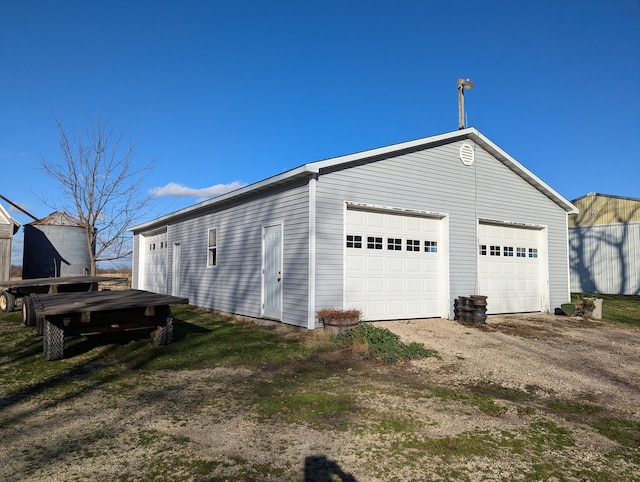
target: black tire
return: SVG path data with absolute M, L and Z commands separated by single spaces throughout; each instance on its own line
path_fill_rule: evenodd
M 36 326 L 36 319 L 35 310 L 34 306 L 33 301 L 30 297 L 30 295 L 26 295 L 28 296 L 23 297 L 22 311 L 23 315 L 23 322 L 25 326 Z
M 15 306 L 15 296 L 7 291 L 2 291 L 0 294 L 0 311 L 5 312 L 10 312 L 14 310 Z
M 43 347 L 44 358 L 49 361 L 62 359 L 64 351 L 64 330 L 61 326 L 44 318 L 43 322 L 44 326 Z
M 152 331 L 150 336 L 154 345 L 159 346 L 167 345 L 171 343 L 173 335 L 173 320 L 170 308 L 169 306 L 164 306 L 156 308 L 156 320 L 157 326 L 156 330 Z

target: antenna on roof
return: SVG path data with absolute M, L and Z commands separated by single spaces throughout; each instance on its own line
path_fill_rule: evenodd
M 464 90 L 471 90 L 474 86 L 473 82 L 468 79 L 465 80 L 461 78 L 457 80 L 458 96 L 458 111 L 459 129 L 464 129 L 465 127 L 464 97 Z

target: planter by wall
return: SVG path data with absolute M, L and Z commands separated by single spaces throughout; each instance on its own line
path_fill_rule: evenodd
M 361 311 L 354 309 L 347 310 L 329 309 L 323 309 L 318 312 L 318 320 L 322 321 L 326 332 L 330 334 L 340 334 L 345 332 L 352 328 L 358 326 L 361 316 Z

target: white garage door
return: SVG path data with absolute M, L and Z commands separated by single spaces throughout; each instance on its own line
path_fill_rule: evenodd
M 153 292 L 167 294 L 167 233 L 165 232 L 144 237 L 145 243 L 144 280 L 142 289 Z
M 381 212 L 347 209 L 345 256 L 345 304 L 347 308 L 359 308 L 366 320 L 384 320 L 442 316 L 443 272 L 441 265 L 445 246 L 442 237 L 442 221 L 438 219 Z
M 479 228 L 479 293 L 488 296 L 487 313 L 496 313 L 536 312 L 542 310 L 543 283 L 542 256 L 543 245 L 542 230 L 480 223 Z

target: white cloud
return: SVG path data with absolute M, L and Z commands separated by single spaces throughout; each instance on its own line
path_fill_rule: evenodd
M 157 197 L 162 197 L 166 196 L 173 197 L 187 197 L 199 199 L 216 197 L 245 186 L 246 184 L 235 181 L 228 184 L 219 184 L 203 188 L 192 188 L 177 183 L 171 182 L 162 187 L 156 187 L 149 190 L 150 194 Z
M 24 158 L 28 157 L 27 153 L 23 151 L 20 152 L 16 154 L 16 153 L 0 151 L 0 158 Z

